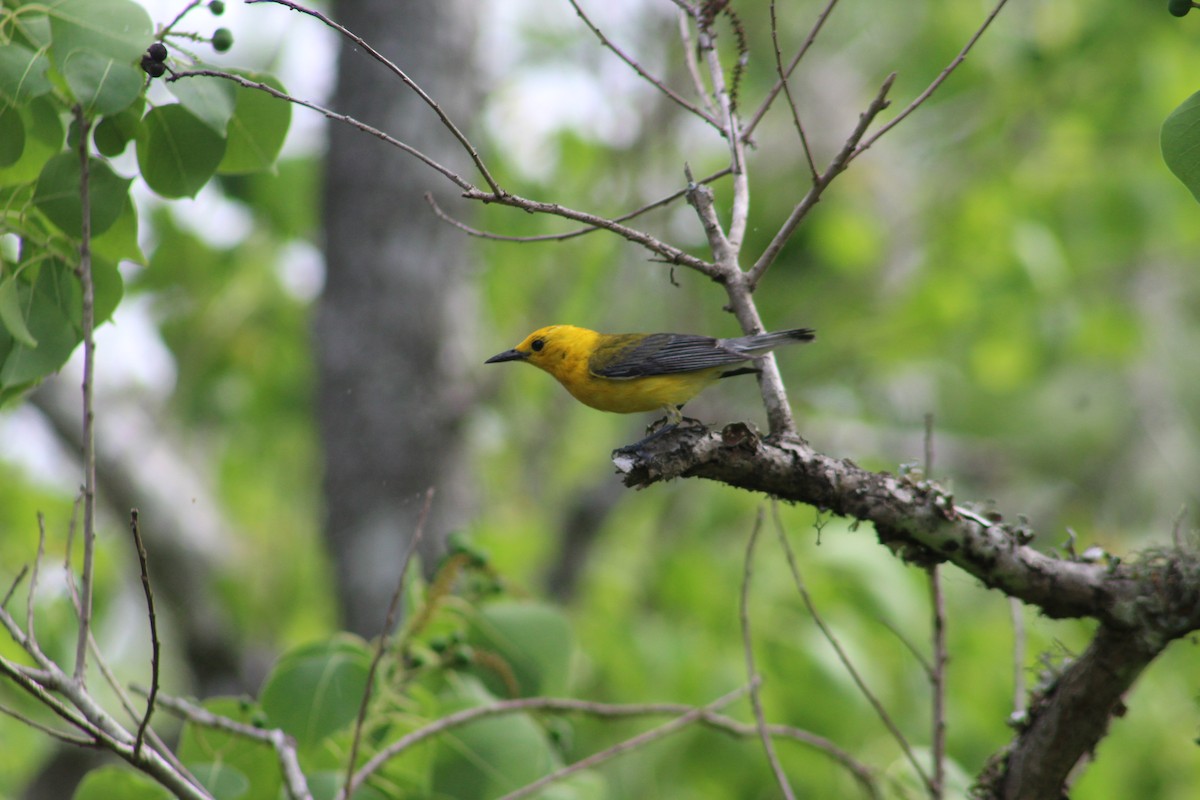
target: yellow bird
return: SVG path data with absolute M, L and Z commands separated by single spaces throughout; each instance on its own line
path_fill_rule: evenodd
M 730 368 L 752 360 L 780 345 L 809 342 L 815 338 L 814 330 L 806 328 L 723 339 L 689 334 L 657 333 L 605 334 L 572 325 L 553 325 L 536 330 L 515 347 L 489 358 L 485 363 L 525 361 L 553 375 L 577 400 L 591 407 L 608 412 L 631 413 L 665 409 L 669 425 L 682 422 L 681 406 L 719 378 L 758 372 L 752 367 Z

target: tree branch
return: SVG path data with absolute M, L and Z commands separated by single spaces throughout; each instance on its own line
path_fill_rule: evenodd
M 1173 550 L 1166 555 L 1150 550 L 1139 563 L 1093 563 L 1056 558 L 1028 546 L 1034 535 L 1028 528 L 981 516 L 956 502 L 951 494 L 933 482 L 867 471 L 850 462 L 819 454 L 799 437 L 760 437 L 740 422 L 718 431 L 695 427 L 681 428 L 647 442 L 615 450 L 612 457 L 627 487 L 643 487 L 676 477 L 700 477 L 827 510 L 875 525 L 880 540 L 907 560 L 920 565 L 948 561 L 987 585 L 1020 599 L 1053 618 L 1091 617 L 1116 629 L 1141 629 L 1144 635 L 1163 643 L 1200 627 L 1200 565 L 1191 551 Z
M 1147 665 L 1161 652 L 1162 644 L 1149 642 L 1137 631 L 1119 630 L 1105 624 L 1099 630 L 1085 653 L 1072 663 L 1047 687 L 1035 694 L 1023 729 L 1006 749 L 991 760 L 980 778 L 981 797 L 1008 800 L 1057 800 L 1064 796 L 1070 772 L 1081 759 L 1089 755 L 1106 733 L 1110 719 L 1124 714 L 1122 697 Z

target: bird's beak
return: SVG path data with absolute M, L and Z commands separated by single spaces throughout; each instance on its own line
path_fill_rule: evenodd
M 529 353 L 522 352 L 516 349 L 511 349 L 500 353 L 486 360 L 484 363 L 496 363 L 510 361 L 524 360 L 529 357 Z

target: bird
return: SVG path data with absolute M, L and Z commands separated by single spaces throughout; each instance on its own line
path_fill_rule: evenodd
M 513 348 L 490 357 L 485 363 L 526 362 L 554 376 L 579 402 L 604 412 L 633 413 L 664 409 L 668 428 L 683 422 L 681 407 L 717 379 L 760 371 L 752 367 L 738 367 L 781 345 L 812 342 L 816 331 L 806 328 L 728 338 L 676 333 L 637 333 L 607 334 L 572 325 L 560 324 L 537 328 Z

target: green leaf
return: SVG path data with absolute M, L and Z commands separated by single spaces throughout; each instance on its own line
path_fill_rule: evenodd
M 250 781 L 244 774 L 230 765 L 219 762 L 189 763 L 184 764 L 188 770 L 205 787 L 215 800 L 238 800 L 246 796 L 250 787 Z
M 70 284 L 74 279 L 69 273 L 69 267 L 61 261 L 51 261 L 41 265 L 35 285 L 31 287 L 22 282 L 17 285 L 18 299 L 29 333 L 38 343 L 33 347 L 17 343 L 8 353 L 0 369 L 0 388 L 33 383 L 57 371 L 67 360 L 79 341 L 79 332 L 71 317 L 70 307 L 78 297 L 76 281 L 74 293 Z
M 111 319 L 123 295 L 124 286 L 122 277 L 116 264 L 93 256 L 92 261 L 93 302 L 93 314 L 94 324 L 98 325 Z
M 80 201 L 80 171 L 78 157 L 73 152 L 62 152 L 48 161 L 38 178 L 33 200 L 35 206 L 58 227 L 70 236 L 77 238 L 81 235 L 82 209 Z M 89 159 L 89 202 L 91 213 L 92 236 L 101 234 L 114 224 L 121 214 L 131 181 L 116 175 L 104 160 Z
M 93 141 L 98 152 L 105 157 L 114 158 L 123 152 L 129 143 L 135 139 L 141 127 L 144 102 L 136 101 L 117 114 L 103 117 L 93 130 Z
M 167 85 L 172 94 L 201 121 L 208 125 L 221 136 L 225 136 L 228 124 L 235 111 L 235 85 L 229 81 L 210 77 L 199 76 L 172 82 Z
M 70 53 L 61 70 L 74 97 L 84 108 L 88 115 L 101 114 L 115 114 L 130 106 L 140 95 L 144 84 L 144 73 L 136 66 L 117 61 L 110 57 L 90 50 L 81 50 Z
M 138 229 L 139 225 L 137 213 L 131 197 L 126 196 L 121 213 L 116 222 L 106 232 L 92 239 L 92 250 L 94 258 L 98 260 L 102 259 L 117 265 L 122 261 L 130 261 L 140 264 L 146 264 L 146 258 L 140 248 L 138 241 Z
M 495 671 L 475 667 L 476 673 L 492 691 L 500 696 L 508 696 L 515 689 L 519 696 L 556 695 L 566 692 L 573 641 L 570 624 L 558 609 L 548 605 L 531 602 L 506 601 L 484 605 L 470 621 L 467 640 L 473 647 L 487 651 L 500 658 L 510 671 L 516 685 L 509 686 L 506 676 Z
M 116 797 L 125 800 L 171 800 L 172 794 L 149 778 L 128 768 L 115 766 L 103 766 L 89 772 L 79 784 L 73 796 L 73 800 L 111 800 Z
M 226 142 L 221 136 L 180 104 L 173 104 L 152 109 L 144 118 L 142 128 L 137 137 L 137 157 L 142 176 L 153 190 L 165 198 L 193 197 L 214 175 L 225 151 Z
M 1164 160 L 1169 168 L 1200 202 L 1200 91 L 1189 97 L 1166 118 L 1161 129 L 1161 146 Z
M 62 68 L 73 53 L 84 50 L 94 51 L 120 63 L 135 65 L 151 41 L 153 28 L 150 17 L 143 8 L 131 0 L 50 0 L 46 4 L 50 20 L 51 50 L 56 63 Z
M 480 800 L 508 793 L 546 774 L 559 764 L 544 732 L 532 718 L 525 714 L 512 714 L 499 717 L 490 717 L 450 729 L 438 736 L 433 785 L 435 796 L 453 797 L 457 800 Z M 494 702 L 495 698 L 473 682 L 465 682 L 448 696 L 441 711 L 445 714 Z
M 314 800 L 334 800 L 345 783 L 346 774 L 344 770 L 336 771 L 319 771 L 306 776 L 309 788 Z M 353 794 L 351 800 L 391 800 L 391 796 L 369 785 L 359 787 Z
M 367 675 L 372 655 L 369 647 L 359 638 L 344 634 L 329 641 L 304 646 L 282 656 L 266 680 L 260 699 L 271 725 L 280 727 L 294 737 L 302 748 L 312 747 L 354 720 L 366 688 Z
M 243 174 L 271 169 L 281 149 L 290 124 L 291 104 L 262 91 L 238 86 L 236 90 L 236 108 L 228 126 L 228 147 L 218 169 L 223 174 Z M 247 78 L 261 82 L 283 92 L 284 86 L 271 76 L 245 74 Z
M 19 290 L 19 280 L 16 275 L 11 275 L 0 281 L 0 321 L 17 342 L 32 349 L 37 346 L 37 341 L 30 332 L 25 321 L 25 310 L 22 306 Z M 31 293 L 26 293 L 27 300 Z
M 22 102 L 49 92 L 52 86 L 46 75 L 49 62 L 44 53 L 40 53 L 20 45 L 10 43 L 0 48 L 0 94 L 12 102 Z
M 206 726 L 185 723 L 181 734 L 177 755 L 183 762 L 201 764 L 224 764 L 237 770 L 248 782 L 247 796 L 255 798 L 275 798 L 282 783 L 277 756 L 270 746 L 241 736 Z M 248 725 L 254 725 L 261 721 L 263 714 L 256 704 L 232 697 L 218 697 L 205 700 L 202 707 L 215 714 Z
M 38 177 L 47 161 L 62 150 L 65 132 L 56 108 L 47 98 L 36 98 L 27 106 L 18 108 L 26 133 L 25 146 L 19 160 L 10 166 L 0 168 L 0 186 L 10 186 L 32 182 Z
M 25 148 L 26 137 L 24 123 L 18 110 L 10 106 L 2 106 L 0 110 L 0 167 L 10 166 L 18 162 Z

